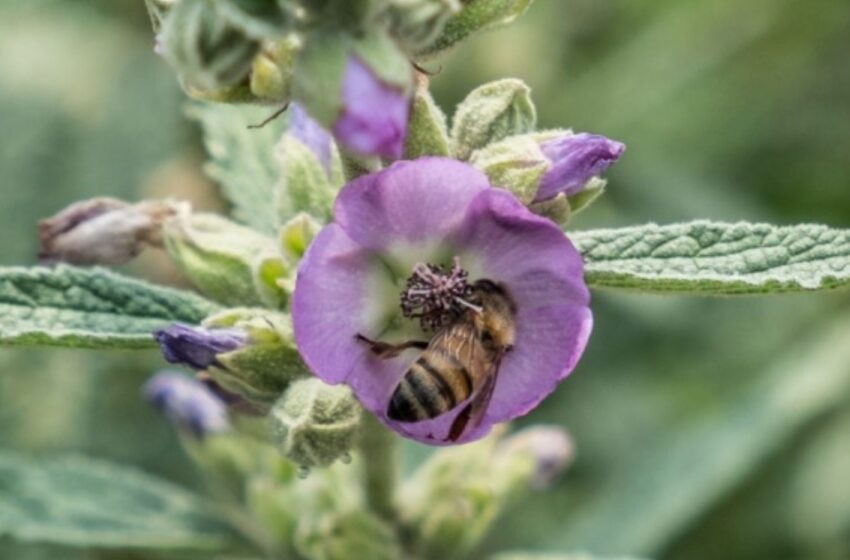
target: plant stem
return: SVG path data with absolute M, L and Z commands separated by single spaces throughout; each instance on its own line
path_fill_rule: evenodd
M 395 519 L 395 493 L 398 476 L 398 452 L 396 436 L 371 415 L 365 414 L 361 430 L 360 447 L 364 467 L 364 482 L 367 505 L 377 514 L 387 519 Z

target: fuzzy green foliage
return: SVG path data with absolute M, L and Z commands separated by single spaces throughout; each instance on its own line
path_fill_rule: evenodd
M 682 292 L 700 294 L 764 294 L 837 288 L 850 285 L 850 232 L 819 225 L 779 226 L 746 223 L 730 224 L 697 221 L 689 223 L 660 226 L 653 224 L 635 227 L 580 232 L 571 236 L 586 259 L 586 280 L 591 286 L 655 292 Z
M 65 346 L 95 348 L 143 348 L 156 346 L 151 331 L 174 322 L 198 323 L 216 308 L 215 304 L 191 293 L 157 286 L 121 276 L 103 269 L 86 269 L 64 266 L 53 268 L 35 268 L 9 267 L 0 269 L 0 311 L 3 317 L 0 327 L 0 341 L 4 344 Z

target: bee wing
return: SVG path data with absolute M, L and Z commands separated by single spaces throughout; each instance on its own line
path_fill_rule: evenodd
M 482 420 L 492 398 L 497 380 L 501 361 L 503 354 L 500 354 L 494 361 L 491 367 L 486 374 L 484 384 L 461 413 L 457 416 L 450 429 L 447 440 L 452 441 L 456 441 L 468 428 L 473 429 L 477 427 L 481 424 Z

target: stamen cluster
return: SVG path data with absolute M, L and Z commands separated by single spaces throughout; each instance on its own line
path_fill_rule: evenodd
M 419 320 L 423 329 L 427 331 L 436 331 L 444 327 L 459 316 L 465 309 L 474 307 L 468 300 L 473 290 L 467 281 L 468 272 L 461 268 L 459 258 L 455 256 L 451 270 L 443 266 L 427 263 L 417 263 L 401 294 L 401 310 L 405 317 Z

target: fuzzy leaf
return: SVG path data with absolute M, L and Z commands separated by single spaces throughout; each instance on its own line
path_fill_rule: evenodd
M 81 457 L 64 457 L 38 460 L 3 451 L 0 455 L 0 535 L 8 535 L 17 540 L 87 547 L 102 547 L 211 550 L 226 547 L 234 538 L 227 528 L 206 511 L 201 501 L 187 490 L 127 467 Z
M 651 224 L 635 227 L 577 232 L 569 235 L 584 256 L 586 279 L 589 286 L 630 289 L 649 292 L 681 292 L 701 294 L 760 294 L 837 288 L 850 284 L 850 231 L 833 229 L 820 225 L 777 226 L 762 224 L 694 222 L 662 226 Z
M 528 10 L 533 0 L 465 0 L 461 10 L 449 19 L 438 38 L 419 54 L 424 57 L 434 56 L 452 47 L 474 33 L 498 26 L 509 24 Z
M 277 118 L 260 128 L 249 129 L 248 126 L 262 122 L 273 112 L 274 108 L 199 103 L 191 106 L 188 114 L 199 121 L 203 129 L 205 145 L 210 158 L 206 168 L 208 174 L 219 183 L 223 194 L 233 205 L 232 213 L 235 219 L 265 233 L 275 233 L 278 225 L 276 210 L 271 202 L 280 179 L 280 166 L 275 154 L 275 148 L 281 136 L 286 118 Z
M 805 427 L 845 404 L 850 384 L 850 322 L 845 316 L 794 340 L 764 371 L 740 371 L 741 382 L 730 390 L 727 398 L 699 414 L 685 417 L 640 446 L 640 451 L 618 467 L 619 474 L 582 506 L 580 512 L 549 545 L 579 547 L 610 553 L 629 551 L 650 554 L 665 548 L 743 481 L 751 480 L 754 472 L 773 457 Z
M 121 276 L 103 269 L 59 266 L 54 268 L 42 267 L 4 267 L 0 269 L 0 344 L 13 345 L 42 345 L 99 348 L 142 348 L 156 346 L 151 333 L 155 329 L 177 321 L 197 323 L 217 309 L 215 305 L 191 293 L 152 285 L 145 282 Z

